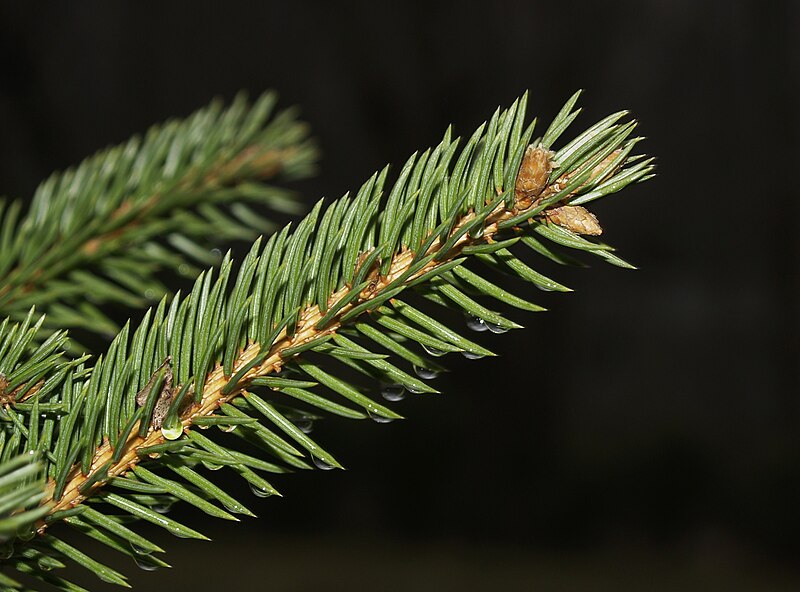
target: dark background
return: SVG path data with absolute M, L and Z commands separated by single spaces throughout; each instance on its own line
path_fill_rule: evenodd
M 278 88 L 284 105 L 300 104 L 323 150 L 320 175 L 299 187 L 310 200 L 357 188 L 374 170 L 438 141 L 448 123 L 463 135 L 529 88 L 531 112 L 549 120 L 575 88 L 585 88 L 584 113 L 574 131 L 623 106 L 640 118 L 645 149 L 659 158 L 659 177 L 596 206 L 608 240 L 641 269 L 632 273 L 607 266 L 555 271 L 575 294 L 529 294 L 552 311 L 538 316 L 513 315 L 529 328 L 487 341 L 502 357 L 482 361 L 446 360 L 453 371 L 436 383 L 445 395 L 406 399 L 398 409 L 410 419 L 384 426 L 329 421 L 315 432 L 351 470 L 297 475 L 276 481 L 284 499 L 247 500 L 261 517 L 242 526 L 191 520 L 217 539 L 213 544 L 166 540 L 175 571 L 132 574 L 140 589 L 189 589 L 358 590 L 673 590 L 677 589 L 800 590 L 798 388 L 798 197 L 793 177 L 798 156 L 797 98 L 800 4 L 789 2 L 663 0 L 602 2 L 446 2 L 346 5 L 335 3 L 57 3 L 45 8 L 9 2 L 0 6 L 0 191 L 27 197 L 44 176 L 168 117 L 188 114 L 214 97 Z

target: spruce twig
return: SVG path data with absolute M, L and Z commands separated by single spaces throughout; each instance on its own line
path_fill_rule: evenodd
M 539 139 L 531 142 L 535 124 L 525 126 L 525 96 L 481 126 L 457 154 L 458 142 L 447 133 L 439 146 L 410 158 L 385 195 L 386 169 L 373 176 L 355 196 L 317 205 L 293 231 L 287 227 L 266 241 L 256 240 L 229 288 L 233 262 L 226 256 L 215 278 L 213 269 L 199 275 L 190 294 L 150 311 L 135 331 L 127 324 L 94 366 L 70 365 L 54 354 L 36 367 L 44 383 L 32 397 L 8 396 L 5 410 L 15 438 L 4 447 L 4 455 L 28 446 L 46 453 L 48 515 L 37 527 L 39 546 L 85 566 L 106 581 L 124 585 L 123 575 L 96 562 L 49 534 L 49 525 L 62 521 L 126 554 L 136 533 L 119 527 L 102 512 L 107 508 L 158 524 L 176 535 L 204 539 L 202 534 L 158 513 L 155 508 L 180 498 L 211 515 L 227 518 L 250 511 L 197 471 L 200 466 L 229 467 L 263 495 L 278 493 L 261 475 L 311 467 L 332 468 L 342 465 L 301 429 L 312 408 L 340 416 L 388 421 L 401 417 L 339 374 L 343 365 L 391 386 L 392 391 L 435 392 L 428 382 L 442 366 L 430 358 L 454 351 L 475 358 L 492 352 L 412 305 L 414 294 L 471 316 L 474 325 L 500 332 L 520 326 L 481 301 L 490 298 L 524 310 L 542 309 L 486 279 L 475 264 L 511 273 L 547 290 L 565 291 L 569 289 L 532 269 L 509 249 L 522 246 L 562 263 L 569 259 L 564 250 L 593 255 L 617 266 L 630 267 L 607 245 L 584 237 L 598 234 L 598 222 L 582 205 L 652 176 L 652 160 L 630 154 L 639 139 L 630 137 L 635 123 L 619 123 L 622 113 L 606 118 L 557 151 L 551 148 L 575 116 L 576 94 Z M 35 373 L 20 370 L 21 356 L 2 353 L 20 350 L 32 328 L 4 328 L 0 332 L 0 371 L 8 377 L 6 390 L 30 382 Z M 205 436 L 194 428 L 220 425 L 260 451 L 256 456 Z M 42 404 L 58 411 L 40 423 Z M 414 366 L 417 377 L 404 370 L 398 363 Z M 136 546 L 153 545 L 136 538 Z

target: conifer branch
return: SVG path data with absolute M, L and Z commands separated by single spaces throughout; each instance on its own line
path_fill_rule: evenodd
M 544 186 L 533 192 L 538 199 L 522 210 L 516 205 L 509 210 L 501 203 L 485 219 L 482 232 L 476 238 L 462 232 L 463 228 L 477 217 L 471 212 L 460 219 L 446 238 L 435 240 L 425 255 L 437 254 L 448 239 L 457 238 L 446 256 L 440 260 L 433 258 L 421 268 L 412 268 L 416 259 L 414 251 L 403 249 L 392 258 L 387 274 L 379 276 L 371 269 L 366 275 L 374 274 L 375 279 L 352 300 L 347 297 L 352 290 L 351 286 L 343 287 L 329 298 L 328 309 L 339 310 L 323 327 L 317 327 L 324 315 L 317 305 L 306 308 L 300 315 L 294 333 L 289 335 L 284 328 L 269 349 L 265 361 L 253 365 L 263 350 L 262 344 L 251 344 L 241 351 L 233 365 L 233 375 L 240 376 L 234 389 L 226 392 L 226 386 L 231 383 L 230 374 L 226 376 L 221 365 L 217 365 L 206 377 L 203 389 L 203 399 L 180 413 L 181 431 L 190 430 L 196 418 L 212 416 L 222 405 L 247 392 L 253 379 L 279 372 L 286 361 L 298 355 L 285 352 L 334 336 L 343 324 L 343 317 L 357 306 L 367 304 L 381 296 L 400 278 L 409 286 L 420 278 L 431 275 L 460 257 L 465 247 L 490 244 L 502 223 L 523 214 L 544 212 L 543 216 L 552 218 L 551 209 L 542 210 L 538 203 L 555 193 L 555 187 L 566 185 L 568 179 L 561 178 L 551 186 Z M 88 475 L 83 474 L 78 466 L 73 470 L 63 495 L 53 509 L 57 511 L 72 507 L 86 499 L 105 481 L 92 481 L 92 487 L 85 487 L 88 481 L 95 479 L 94 471 L 102 468 L 109 478 L 124 474 L 138 463 L 141 457 L 137 451 L 166 443 L 167 439 L 157 426 L 150 427 L 145 437 L 138 436 L 139 421 L 134 427 L 129 438 L 122 446 L 126 450 L 120 459 L 108 466 L 115 451 L 109 444 L 102 445 L 96 452 Z M 596 166 L 596 177 L 611 162 L 610 158 Z M 529 152 L 534 163 L 537 155 L 535 150 Z M 517 195 L 525 193 L 518 190 Z
M 55 173 L 38 188 L 28 212 L 23 216 L 21 202 L 0 199 L 0 315 L 22 320 L 33 305 L 48 313 L 45 329 L 78 328 L 113 336 L 119 329 L 102 309 L 109 304 L 138 308 L 158 300 L 169 291 L 156 274 L 164 270 L 193 277 L 199 272 L 194 263 L 209 264 L 216 261 L 209 248 L 223 241 L 249 239 L 278 227 L 251 209 L 251 203 L 267 206 L 278 212 L 299 213 L 299 205 L 288 192 L 262 183 L 273 178 L 288 180 L 309 175 L 316 153 L 308 138 L 306 126 L 289 110 L 272 117 L 277 96 L 268 92 L 251 106 L 242 94 L 226 109 L 218 100 L 183 121 L 171 121 L 151 129 L 143 139 L 135 137 L 126 143 L 100 152 L 74 169 Z
M 25 400 L 14 390 L 0 417 L 11 426 L 12 441 L 4 442 L 3 456 L 25 449 L 41 450 L 46 461 L 48 515 L 37 525 L 36 550 L 80 563 L 108 582 L 125 585 L 124 575 L 89 558 L 49 533 L 49 525 L 61 521 L 137 559 L 129 545 L 142 549 L 148 565 L 160 565 L 157 546 L 102 512 L 111 510 L 156 523 L 178 536 L 204 538 L 200 533 L 159 513 L 158 508 L 179 498 L 214 516 L 230 519 L 250 511 L 195 469 L 229 467 L 264 497 L 278 492 L 259 472 L 282 473 L 294 469 L 341 467 L 337 460 L 308 436 L 303 424 L 315 416 L 310 409 L 350 418 L 389 421 L 402 416 L 370 397 L 336 369 L 345 366 L 382 383 L 385 400 L 398 400 L 404 392 L 436 392 L 429 382 L 442 367 L 431 358 L 453 351 L 477 358 L 492 352 L 411 304 L 415 296 L 469 314 L 471 327 L 500 333 L 520 326 L 481 301 L 487 297 L 530 312 L 543 309 L 499 286 L 474 269 L 476 264 L 518 276 L 546 290 L 567 291 L 566 287 L 532 269 L 508 248 L 521 245 L 562 264 L 572 259 L 564 250 L 593 255 L 617 266 L 630 267 L 606 245 L 582 237 L 599 234 L 598 220 L 582 205 L 652 176 L 652 160 L 630 154 L 640 138 L 630 138 L 636 123 L 618 123 L 625 112 L 609 116 L 554 153 L 550 148 L 576 116 L 574 95 L 540 139 L 531 142 L 535 124 L 524 125 L 526 96 L 479 128 L 459 153 L 448 131 L 439 146 L 410 158 L 385 196 L 386 168 L 372 177 L 353 198 L 347 196 L 324 207 L 321 200 L 298 226 L 254 243 L 229 289 L 232 263 L 228 254 L 215 277 L 213 269 L 201 274 L 187 297 L 161 301 L 133 332 L 127 324 L 92 368 L 51 356 L 36 368 L 45 371 L 39 392 Z M 4 351 L 15 350 L 31 329 L 0 330 L 0 369 L 8 388 L 32 374 L 20 371 L 20 356 L 4 356 Z M 217 424 L 259 451 L 255 456 L 195 430 Z M 53 410 L 40 427 L 41 406 Z M 414 367 L 415 376 L 394 363 L 398 361 Z M 34 577 L 46 576 L 20 559 Z M 14 549 L 15 559 L 27 547 Z

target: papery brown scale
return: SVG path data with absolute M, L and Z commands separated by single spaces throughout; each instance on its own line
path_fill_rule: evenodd
M 160 429 L 174 397 L 175 391 L 173 388 L 173 375 L 171 367 L 171 358 L 169 355 L 162 364 L 153 374 L 146 385 L 137 393 L 136 402 L 138 406 L 143 406 L 147 399 L 149 393 L 158 378 L 162 368 L 165 369 L 159 395 L 153 409 L 152 418 L 152 425 L 155 430 Z
M 4 374 L 0 373 L 0 404 L 6 404 L 10 402 L 6 396 L 6 390 L 8 386 L 8 382 Z

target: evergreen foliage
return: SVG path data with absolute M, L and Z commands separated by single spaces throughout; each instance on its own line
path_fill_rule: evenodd
M 276 212 L 298 214 L 301 207 L 291 193 L 263 182 L 276 177 L 287 180 L 310 174 L 316 152 L 308 137 L 307 126 L 297 120 L 293 110 L 274 114 L 277 95 L 267 92 L 251 105 L 242 94 L 226 109 L 219 100 L 182 121 L 173 121 L 151 128 L 143 138 L 135 137 L 123 144 L 100 152 L 75 168 L 53 174 L 37 188 L 29 209 L 23 214 L 23 202 L 0 197 L 0 315 L 22 321 L 32 306 L 47 314 L 41 336 L 60 329 L 75 328 L 112 337 L 120 330 L 107 313 L 108 306 L 140 309 L 161 299 L 168 291 L 158 274 L 196 277 L 202 267 L 220 262 L 209 246 L 226 244 L 233 240 L 252 240 L 259 234 L 273 232 L 278 226 L 252 209 L 253 204 L 265 205 Z M 70 350 L 82 351 L 76 343 Z
M 342 467 L 336 457 L 309 436 L 309 424 L 321 415 L 388 422 L 402 417 L 387 404 L 411 393 L 437 393 L 431 382 L 442 369 L 440 357 L 453 352 L 475 359 L 493 353 L 431 312 L 439 307 L 466 313 L 472 328 L 500 333 L 521 327 L 497 309 L 510 307 L 528 311 L 544 310 L 489 278 L 499 273 L 518 277 L 547 291 L 567 291 L 566 287 L 529 266 L 519 256 L 528 252 L 565 264 L 584 254 L 621 267 L 630 267 L 605 244 L 581 235 L 598 235 L 597 219 L 581 206 L 653 176 L 652 160 L 633 154 L 635 122 L 623 122 L 625 111 L 605 118 L 556 151 L 551 149 L 578 114 L 576 93 L 538 139 L 525 117 L 527 95 L 495 114 L 463 143 L 448 130 L 439 145 L 411 156 L 390 183 L 388 167 L 372 176 L 356 193 L 331 202 L 319 201 L 304 219 L 256 242 L 236 268 L 228 253 L 218 267 L 201 272 L 188 294 L 163 299 L 137 324 L 127 323 L 97 360 L 65 355 L 66 335 L 62 330 L 40 339 L 44 320 L 31 311 L 17 322 L 7 319 L 0 327 L 1 461 L 16 463 L 18 454 L 38 454 L 45 476 L 44 517 L 5 545 L 10 567 L 64 590 L 83 590 L 52 571 L 68 560 L 83 566 L 108 583 L 127 586 L 124 574 L 91 558 L 59 537 L 65 525 L 109 546 L 147 568 L 165 565 L 158 545 L 135 532 L 131 519 L 150 521 L 178 537 L 204 538 L 204 534 L 161 513 L 179 499 L 214 517 L 232 520 L 253 513 L 210 478 L 206 470 L 223 468 L 247 481 L 259 497 L 278 493 L 269 476 L 316 467 L 326 469 Z M 119 205 L 107 206 L 96 192 L 93 205 L 109 213 Z M 23 246 L 13 249 L 15 260 L 30 261 Z M 17 585 L 5 575 L 1 585 L 14 590 Z M 215 152 L 200 141 L 196 150 Z

